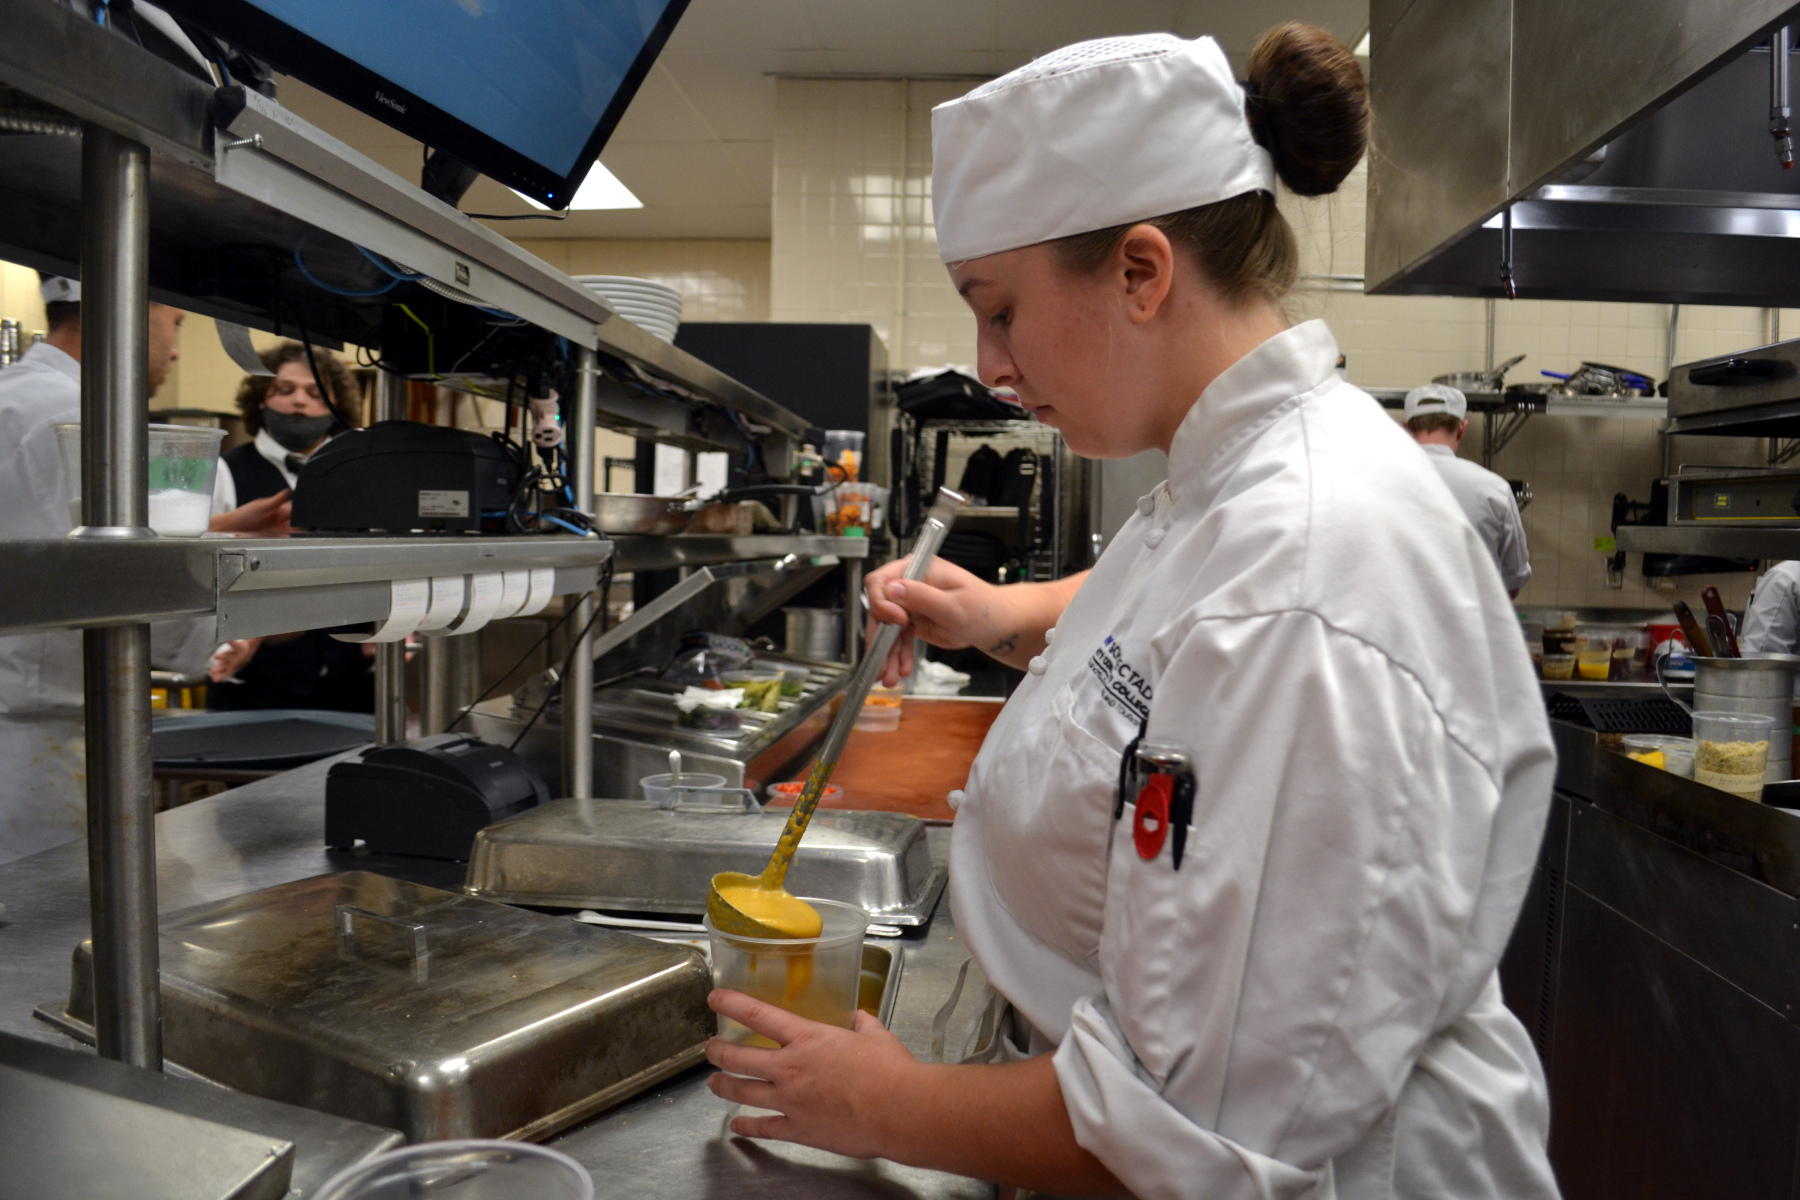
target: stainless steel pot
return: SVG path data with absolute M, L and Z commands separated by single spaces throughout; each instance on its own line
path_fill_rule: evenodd
M 838 609 L 796 608 L 783 609 L 786 622 L 786 652 L 791 656 L 819 661 L 836 661 L 842 657 L 844 647 L 843 624 L 844 612 Z
M 1770 782 L 1792 779 L 1792 744 L 1794 675 L 1800 664 L 1800 656 L 1784 654 L 1763 654 L 1742 658 L 1693 657 L 1695 672 L 1693 701 L 1691 706 L 1670 693 L 1664 670 L 1667 656 L 1656 659 L 1657 680 L 1668 697 L 1687 711 L 1745 713 L 1767 716 L 1776 720 L 1776 735 L 1770 742 L 1764 780 Z

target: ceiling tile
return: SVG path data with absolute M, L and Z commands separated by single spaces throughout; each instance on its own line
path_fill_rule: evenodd
M 832 58 L 835 70 L 846 70 L 837 60 L 838 50 L 872 50 L 891 47 L 917 51 L 985 51 L 992 44 L 994 0 L 809 0 L 808 6 L 821 43 Z
M 664 53 L 717 52 L 752 54 L 789 48 L 812 49 L 817 45 L 804 0 L 693 0 L 672 35 Z

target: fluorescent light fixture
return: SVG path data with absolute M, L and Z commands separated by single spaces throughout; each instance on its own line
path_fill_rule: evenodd
M 1366 58 L 1370 56 L 1371 50 L 1371 35 L 1367 30 L 1353 48 L 1353 55 L 1357 57 Z
M 572 210 L 609 210 L 643 208 L 642 202 L 597 159 L 593 166 L 578 188 L 569 207 Z M 514 193 L 533 207 L 544 211 L 548 208 L 531 197 L 515 191 Z

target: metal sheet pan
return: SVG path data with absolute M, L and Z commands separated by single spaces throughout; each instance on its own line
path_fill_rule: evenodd
M 703 959 L 693 951 L 364 872 L 349 872 L 306 879 L 164 916 L 161 931 L 165 1056 L 202 1077 L 251 1093 L 400 1130 L 414 1141 L 461 1137 L 542 1138 L 625 1099 L 699 1061 L 716 1024 L 704 1001 L 711 981 Z M 67 1019 L 92 1023 L 91 949 L 85 941 L 76 951 Z
M 726 870 L 757 872 L 765 866 L 787 818 L 787 809 L 736 813 L 689 809 L 663 810 L 646 801 L 562 799 L 486 828 L 477 833 L 464 886 L 465 892 L 488 899 L 533 906 L 701 914 L 711 875 Z M 793 893 L 858 904 L 880 923 L 916 926 L 927 920 L 945 883 L 945 872 L 931 863 L 923 822 L 905 814 L 820 810 L 796 854 L 786 885 Z

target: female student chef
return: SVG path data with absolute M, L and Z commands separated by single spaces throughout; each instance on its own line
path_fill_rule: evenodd
M 1420 449 L 1364 394 L 1335 376 L 1336 342 L 1321 321 L 1289 326 L 1277 303 L 1296 275 L 1295 239 L 1273 202 L 1276 176 L 1304 196 L 1332 192 L 1362 155 L 1368 114 L 1361 74 L 1347 49 L 1321 30 L 1289 24 L 1264 35 L 1240 88 L 1215 42 L 1156 35 L 1087 42 L 1051 54 L 934 111 L 934 197 L 940 253 L 977 320 L 980 370 L 1091 458 L 1165 448 L 1171 470 L 1084 580 L 995 588 L 940 561 L 925 584 L 899 584 L 896 563 L 869 579 L 873 614 L 943 646 L 975 645 L 1028 671 L 975 761 L 953 830 L 952 895 L 957 928 L 1006 1008 L 992 1063 L 922 1064 L 867 1016 L 851 1031 L 809 1023 L 733 992 L 715 992 L 714 1007 L 779 1042 L 779 1050 L 711 1042 L 717 1094 L 783 1115 L 734 1119 L 733 1131 L 947 1170 L 1049 1193 L 1226 1198 L 1552 1197 L 1544 1081 L 1530 1041 L 1501 1000 L 1495 969 L 1527 886 L 1544 824 L 1555 760 L 1526 655 L 1495 564 Z

